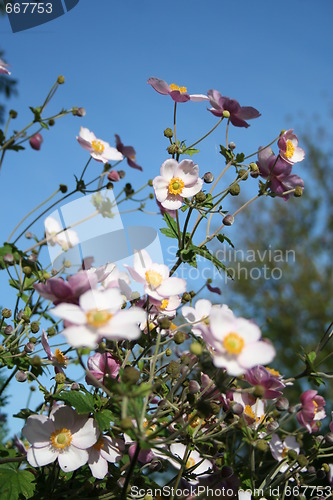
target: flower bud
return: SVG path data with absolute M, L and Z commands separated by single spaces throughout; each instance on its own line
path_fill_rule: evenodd
M 255 446 L 259 451 L 264 452 L 268 451 L 269 446 L 267 442 L 263 439 L 259 439 L 255 444 Z
M 236 144 L 232 141 L 228 144 L 228 148 L 232 151 L 236 148 Z
M 283 397 L 281 397 L 276 401 L 275 405 L 277 410 L 281 411 L 285 411 L 288 410 L 289 406 L 289 402 L 287 398 Z
M 52 127 L 55 125 L 55 120 L 54 119 L 50 119 L 48 122 L 48 124 L 51 128 Z
M 254 387 L 253 394 L 256 398 L 262 398 L 264 395 L 265 391 L 264 387 L 260 385 L 257 385 Z
M 64 384 L 66 380 L 66 375 L 63 373 L 60 372 L 55 375 L 55 382 L 58 384 Z
M 4 255 L 3 258 L 4 263 L 8 264 L 12 264 L 14 261 L 14 256 L 12 254 L 8 253 Z
M 9 115 L 12 119 L 16 119 L 18 114 L 17 111 L 16 111 L 12 109 L 9 111 Z
M 34 337 L 30 337 L 29 341 L 35 344 L 37 343 L 38 339 L 37 338 L 33 336 Z
M 325 437 L 325 441 L 330 444 L 332 444 L 333 442 L 333 432 L 328 433 Z
M 35 347 L 34 343 L 30 342 L 28 342 L 24 347 L 24 351 L 27 353 L 32 353 L 34 351 Z
M 36 150 L 40 150 L 43 140 L 43 138 L 40 133 L 36 133 L 36 134 L 32 136 L 29 140 L 29 143 L 32 149 Z
M 197 203 L 203 203 L 206 199 L 206 194 L 203 192 L 201 191 L 195 195 L 195 199 Z
M 153 181 L 154 180 L 150 179 L 148 181 L 148 186 L 152 187 L 153 185 Z
M 59 189 L 63 194 L 67 193 L 68 189 L 67 185 L 63 184 L 60 184 L 59 187 Z
M 54 327 L 50 327 L 47 329 L 47 333 L 49 337 L 54 336 L 56 332 L 56 329 Z
M 171 323 L 170 319 L 166 317 L 163 317 L 158 319 L 159 326 L 163 329 L 169 329 L 171 325 Z
M 214 181 L 214 177 L 213 173 L 209 171 L 210 172 L 206 172 L 203 177 L 204 182 L 208 184 L 212 183 Z
M 125 186 L 124 190 L 127 197 L 128 196 L 133 195 L 134 193 L 134 191 L 131 184 L 130 183 L 126 183 Z
M 185 292 L 182 297 L 181 302 L 184 303 L 189 302 L 191 299 L 192 298 L 190 294 L 186 292 Z
M 128 430 L 132 428 L 133 427 L 133 423 L 131 418 L 127 417 L 122 419 L 121 418 L 120 425 L 121 429 L 124 430 Z
M 124 170 L 118 170 L 118 174 L 120 179 L 123 179 L 125 177 L 126 173 Z
M 297 458 L 298 464 L 302 467 L 306 467 L 308 464 L 309 463 L 307 457 L 305 455 L 301 454 L 300 455 L 299 454 Z M 289 456 L 289 452 L 292 450 L 289 450 L 288 454 Z
M 172 138 L 173 136 L 173 132 L 171 128 L 166 128 L 164 131 L 164 136 L 168 138 Z
M 72 390 L 70 391 L 75 391 L 80 389 L 80 387 L 78 383 L 77 382 L 73 382 L 71 385 L 70 389 Z
M 19 382 L 25 382 L 27 379 L 27 375 L 24 371 L 20 370 L 21 371 L 18 371 L 15 375 L 16 380 Z
M 232 184 L 229 188 L 229 191 L 230 195 L 235 196 L 239 195 L 240 191 L 240 187 L 239 184 L 235 183 L 236 184 Z
M 200 356 L 202 354 L 203 350 L 202 345 L 198 342 L 193 342 L 190 346 L 190 352 L 195 355 L 198 356 Z
M 230 116 L 230 112 L 228 110 L 224 110 L 222 114 L 224 118 L 229 118 Z
M 325 473 L 329 473 L 330 469 L 329 465 L 327 463 L 323 463 L 322 466 L 322 467 L 325 472 Z
M 14 329 L 11 325 L 7 325 L 4 329 L 4 333 L 5 335 L 9 335 L 13 333 L 12 332 L 14 331 Z
M 298 456 L 297 452 L 295 450 L 291 449 L 289 449 L 287 455 L 288 453 L 288 458 L 290 458 L 292 460 L 296 460 Z
M 149 193 L 149 199 L 154 199 L 154 194 L 153 193 Z
M 190 380 L 188 385 L 189 393 L 193 395 L 198 393 L 199 391 L 200 393 L 200 385 L 197 381 L 193 380 Z
M 32 270 L 30 266 L 24 266 L 22 269 L 23 273 L 28 277 L 31 276 L 32 272 Z
M 111 170 L 108 174 L 107 176 L 108 180 L 115 182 L 118 182 L 120 179 L 119 173 L 117 171 L 113 170 Z
M 300 186 L 296 186 L 294 193 L 294 197 L 301 197 L 303 194 L 303 188 Z
M 33 356 L 30 360 L 31 367 L 32 366 L 37 366 L 35 367 L 41 366 L 42 362 L 41 363 L 41 358 L 37 355 Z
M 57 79 L 57 82 L 59 85 L 64 84 L 65 80 L 65 79 L 63 75 L 59 75 Z
M 231 412 L 236 415 L 241 415 L 243 412 L 243 406 L 239 403 L 231 402 L 230 405 Z
M 167 367 L 166 366 L 166 371 L 169 376 L 173 379 L 175 379 L 179 376 L 180 372 L 180 364 L 175 361 L 171 361 Z
M 174 342 L 178 345 L 182 344 L 187 338 L 187 337 L 186 333 L 179 331 L 173 337 Z
M 248 177 L 248 171 L 245 169 L 240 169 L 238 172 L 238 177 L 241 178 L 243 179 L 241 180 L 246 180 Z
M 268 432 L 274 433 L 279 427 L 279 426 L 278 422 L 274 421 L 267 423 L 267 428 Z
M 140 377 L 140 373 L 136 368 L 128 366 L 126 366 L 123 373 L 122 377 L 122 381 L 131 385 L 135 385 L 138 381 Z
M 73 114 L 74 116 L 83 117 L 86 115 L 86 111 L 85 108 L 81 107 L 77 107 L 79 108 L 74 108 L 73 110 Z
M 168 356 L 168 357 L 172 355 L 172 351 L 169 347 L 165 352 L 166 356 Z
M 223 224 L 226 226 L 231 226 L 234 222 L 234 218 L 231 214 L 227 214 L 223 219 Z
M 171 144 L 167 149 L 168 153 L 173 155 L 177 153 L 178 153 L 179 150 L 178 145 L 174 144 Z
M 2 310 L 1 314 L 4 319 L 9 319 L 11 317 L 12 313 L 13 312 L 9 309 L 6 308 L 2 309 Z

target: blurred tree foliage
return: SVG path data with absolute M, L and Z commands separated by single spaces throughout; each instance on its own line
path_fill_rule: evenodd
M 306 159 L 301 163 L 294 166 L 294 171 L 305 179 L 305 189 L 302 198 L 291 197 L 288 202 L 278 198 L 262 198 L 248 207 L 237 219 L 237 249 L 244 249 L 245 261 L 225 263 L 236 271 L 236 279 L 228 285 L 228 304 L 246 317 L 253 317 L 263 330 L 263 335 L 271 339 L 277 351 L 277 356 L 272 365 L 288 376 L 302 372 L 304 367 L 299 355 L 315 349 L 325 331 L 333 319 L 333 164 L 331 146 L 333 142 L 332 116 L 329 125 L 299 134 L 300 143 L 306 151 Z M 333 373 L 333 339 L 315 361 L 323 360 L 318 370 Z M 325 386 L 321 386 L 320 391 L 328 396 L 333 387 L 331 381 L 325 378 Z M 263 267 L 267 265 L 266 276 L 271 276 L 271 271 L 277 267 L 281 272 L 275 271 L 274 276 L 282 279 L 264 279 Z M 246 271 L 242 271 L 237 280 L 237 266 L 246 268 L 249 278 L 252 269 L 254 279 L 246 279 Z M 247 261 L 248 249 L 252 249 L 256 257 L 254 262 Z M 261 278 L 257 280 L 258 270 L 253 268 L 261 269 Z M 237 200 L 238 207 L 241 200 Z

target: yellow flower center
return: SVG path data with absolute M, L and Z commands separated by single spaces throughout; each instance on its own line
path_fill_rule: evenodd
M 316 401 L 314 400 L 312 400 L 315 407 L 315 408 L 314 410 L 315 416 L 318 410 L 318 405 Z
M 223 341 L 223 345 L 229 354 L 240 354 L 244 346 L 244 341 L 242 337 L 236 333 L 234 332 L 230 332 L 230 333 L 226 335 Z
M 280 372 L 272 368 L 265 366 L 267 367 L 265 367 L 267 371 L 268 371 L 274 376 L 278 377 L 280 376 Z
M 287 148 L 284 154 L 285 157 L 289 159 L 293 157 L 295 151 L 295 147 L 291 141 L 289 140 L 287 140 Z
M 181 194 L 182 191 L 184 187 L 184 183 L 183 180 L 177 177 L 174 177 L 170 180 L 168 189 L 170 194 L 172 194 L 176 195 Z
M 93 140 L 91 144 L 94 151 L 99 154 L 102 154 L 105 148 L 101 141 L 99 140 Z
M 102 440 L 102 438 L 98 440 L 93 446 L 93 448 L 97 450 L 98 451 L 99 451 L 104 448 L 103 438 Z
M 62 352 L 59 348 L 56 348 L 55 351 L 55 357 L 58 363 L 64 365 L 65 365 L 68 359 Z
M 250 405 L 246 405 L 244 409 L 244 413 L 249 417 L 254 420 L 256 419 L 255 414 L 253 410 Z
M 156 271 L 152 270 L 148 270 L 145 274 L 146 280 L 149 286 L 150 286 L 154 289 L 161 285 L 162 281 L 163 283 L 163 278 L 161 274 Z
M 186 463 L 186 469 L 188 469 L 194 466 L 195 464 L 195 460 L 191 457 L 189 457 Z
M 177 329 L 177 325 L 173 323 L 171 323 L 169 329 L 173 331 Z
M 284 447 L 283 446 L 282 454 L 282 458 L 285 458 L 287 456 L 289 449 L 290 448 Z
M 89 325 L 95 328 L 98 328 L 103 326 L 109 322 L 113 315 L 110 313 L 104 310 L 99 310 L 95 309 L 87 312 L 86 315 L 87 321 Z
M 72 439 L 72 435 L 71 431 L 66 428 L 63 428 L 56 431 L 51 434 L 50 439 L 51 443 L 54 448 L 63 450 L 69 446 L 70 446 Z
M 163 299 L 161 302 L 160 309 L 164 310 L 168 307 L 169 303 L 169 300 L 167 299 Z
M 170 87 L 171 91 L 173 91 L 177 90 L 182 93 L 186 93 L 187 92 L 187 88 L 183 86 L 181 87 L 173 83 L 169 85 L 171 86 Z

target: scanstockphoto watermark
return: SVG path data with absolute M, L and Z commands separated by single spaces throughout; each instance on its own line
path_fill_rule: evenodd
M 220 271 L 211 264 L 206 264 L 195 267 L 186 268 L 180 267 L 177 271 L 177 277 L 186 277 L 193 280 L 202 278 L 206 280 L 210 278 L 219 280 L 223 279 L 226 284 L 230 280 L 252 280 L 256 281 L 263 280 L 281 280 L 283 277 L 283 270 L 288 266 L 292 266 L 296 260 L 296 252 L 292 249 L 273 249 L 270 244 L 266 249 L 250 249 L 246 250 L 223 247 L 214 252 L 214 257 L 224 265 L 226 269 L 225 271 Z M 174 244 L 167 248 L 167 264 L 172 265 L 174 260 L 174 256 L 178 249 Z M 208 261 L 202 259 L 203 264 Z
M 79 0 L 51 0 L 39 1 L 15 0 L 0 0 L 0 6 L 2 11 L 6 12 L 13 33 L 19 32 L 33 28 L 49 22 L 65 14 L 78 5 Z
M 152 489 L 143 489 L 133 485 L 130 492 L 132 498 L 138 500 L 142 500 L 148 496 L 155 498 L 161 497 L 162 498 L 167 498 L 189 497 L 202 497 L 204 494 L 204 498 L 233 498 L 235 497 L 235 493 L 234 489 L 225 487 L 217 488 L 213 488 L 202 485 L 198 485 L 194 486 L 190 486 L 187 488 L 175 488 L 172 486 L 164 486 L 160 488 Z M 248 489 L 246 490 L 240 489 L 239 492 L 247 493 L 263 500 L 267 500 L 263 496 L 263 489 L 258 489 L 252 490 Z

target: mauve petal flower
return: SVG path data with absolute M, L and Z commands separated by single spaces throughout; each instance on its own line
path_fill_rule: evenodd
M 0 61 L 0 74 L 9 75 L 12 73 L 7 69 L 8 65 L 9 64 L 6 64 L 1 58 Z
M 299 141 L 297 136 L 293 133 L 293 129 L 288 129 L 290 130 L 285 131 L 278 141 L 278 146 L 280 150 L 280 156 L 287 162 L 291 164 L 302 161 L 305 157 L 305 151 L 298 146 Z
M 135 160 L 136 158 L 136 153 L 135 149 L 131 146 L 124 146 L 119 136 L 120 135 L 115 134 L 116 142 L 116 147 L 119 152 L 125 157 L 129 166 L 136 169 L 141 171 L 143 170 L 141 166 L 137 164 Z
M 170 88 L 166 81 L 154 77 L 150 77 L 147 82 L 149 84 L 159 93 L 163 95 L 167 95 L 170 94 L 171 89 Z
M 118 182 L 120 179 L 119 173 L 117 171 L 113 170 L 110 170 L 107 176 L 108 180 L 114 182 Z
M 173 84 L 169 85 L 168 83 L 163 80 L 153 77 L 148 79 L 147 83 L 151 85 L 157 92 L 163 95 L 169 95 L 176 102 L 186 102 L 190 100 L 197 102 L 208 100 L 207 96 L 203 94 L 189 94 L 186 88 L 177 86 Z
M 223 96 L 216 90 L 209 90 L 207 94 L 209 98 L 212 108 L 209 108 L 209 111 L 216 116 L 222 117 L 224 111 L 229 111 L 230 115 L 230 121 L 234 126 L 247 128 L 249 125 L 245 120 L 253 119 L 258 117 L 261 115 L 258 110 L 252 107 L 248 106 L 242 107 L 235 99 L 231 99 L 228 97 Z
M 58 455 L 58 459 L 59 465 L 64 472 L 68 472 L 73 471 L 86 464 L 88 460 L 88 451 L 84 449 L 79 449 L 73 446 L 71 446 Z
M 27 459 L 30 465 L 34 467 L 40 467 L 54 462 L 58 457 L 59 453 L 50 446 L 46 446 L 41 448 L 37 448 L 32 445 L 27 451 Z

